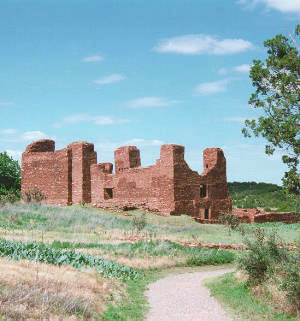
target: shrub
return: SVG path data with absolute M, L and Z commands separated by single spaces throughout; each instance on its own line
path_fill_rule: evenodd
M 34 189 L 25 191 L 22 196 L 22 198 L 25 202 L 29 203 L 33 201 L 36 202 L 41 202 L 41 201 L 46 199 L 46 196 L 42 191 L 35 187 Z
M 249 249 L 243 251 L 238 258 L 238 267 L 241 269 L 246 271 L 249 277 L 250 283 L 256 284 L 260 283 L 266 279 L 274 270 L 276 263 L 287 261 L 287 254 L 285 249 L 278 246 L 279 236 L 274 232 L 266 236 L 265 232 L 263 228 L 255 228 L 254 233 L 254 239 L 245 239 L 245 243 Z
M 134 216 L 132 222 L 133 228 L 137 230 L 138 234 L 139 233 L 143 230 L 147 223 L 146 220 L 146 214 L 144 213 L 140 216 Z
M 286 291 L 287 293 L 286 295 L 288 300 L 294 305 L 297 310 L 300 310 L 300 281 L 299 262 L 291 262 L 285 266 L 284 272 L 284 276 L 281 284 L 280 289 Z
M 15 203 L 18 199 L 19 201 L 19 197 L 15 194 L 11 193 L 12 194 L 0 195 L 0 205 L 4 205 L 6 203 Z
M 229 230 L 236 230 L 239 226 L 240 222 L 240 218 L 236 215 L 234 215 L 231 213 L 224 213 L 220 215 L 218 219 L 221 224 L 223 224 L 228 227 Z

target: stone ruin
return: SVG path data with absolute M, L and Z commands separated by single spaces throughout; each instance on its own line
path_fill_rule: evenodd
M 255 223 L 276 222 L 291 223 L 295 223 L 298 221 L 298 217 L 296 212 L 269 212 L 262 210 L 264 209 L 250 208 L 237 208 L 232 210 L 232 215 L 236 215 L 240 218 L 240 222 L 245 223 Z
M 22 192 L 36 188 L 43 192 L 46 197 L 45 204 L 66 205 L 89 203 L 96 207 L 103 207 L 116 206 L 124 209 L 141 208 L 158 212 L 163 215 L 174 215 L 187 214 L 204 223 L 216 223 L 219 215 L 232 210 L 232 202 L 229 196 L 226 177 L 226 160 L 222 150 L 218 148 L 206 148 L 203 153 L 204 172 L 200 175 L 196 171 L 192 171 L 184 159 L 184 146 L 170 144 L 161 146 L 160 156 L 155 165 L 141 168 L 140 151 L 134 146 L 123 146 L 114 151 L 115 170 L 113 174 L 113 163 L 97 163 L 97 154 L 94 150 L 94 145 L 87 142 L 73 142 L 63 149 L 55 151 L 55 144 L 53 140 L 46 139 L 37 141 L 27 146 L 22 156 Z

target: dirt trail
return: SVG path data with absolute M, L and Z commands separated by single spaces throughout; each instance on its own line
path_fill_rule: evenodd
M 200 272 L 186 273 L 167 277 L 149 285 L 149 289 L 146 293 L 150 305 L 150 309 L 146 321 L 231 321 L 232 319 L 227 316 L 217 301 L 211 297 L 209 291 L 202 283 L 204 279 L 216 276 L 233 271 L 232 269 L 224 269 L 219 270 Z

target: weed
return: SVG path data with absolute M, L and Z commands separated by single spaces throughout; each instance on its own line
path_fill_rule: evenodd
M 22 196 L 22 199 L 26 202 L 28 203 L 33 202 L 41 202 L 41 201 L 46 199 L 46 196 L 42 191 L 35 187 L 34 189 L 25 191 Z

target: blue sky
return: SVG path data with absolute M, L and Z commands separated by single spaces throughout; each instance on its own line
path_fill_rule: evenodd
M 279 183 L 285 169 L 279 152 L 271 157 L 264 155 L 264 139 L 245 139 L 241 133 L 244 119 L 258 117 L 259 113 L 248 106 L 248 99 L 253 89 L 249 76 L 249 67 L 253 59 L 263 59 L 267 56 L 262 42 L 279 33 L 293 32 L 300 15 L 300 0 L 143 0 L 64 0 L 1 0 L 0 5 L 0 150 L 5 151 L 18 160 L 28 143 L 41 138 L 51 138 L 55 140 L 57 149 L 63 148 L 72 141 L 84 140 L 94 143 L 98 156 L 98 162 L 113 161 L 113 150 L 122 145 L 135 145 L 141 150 L 142 166 L 151 165 L 159 156 L 160 144 L 172 142 L 186 147 L 186 159 L 192 169 L 202 172 L 202 149 L 209 147 L 219 147 L 224 150 L 227 161 L 227 175 L 229 181 L 259 181 Z

